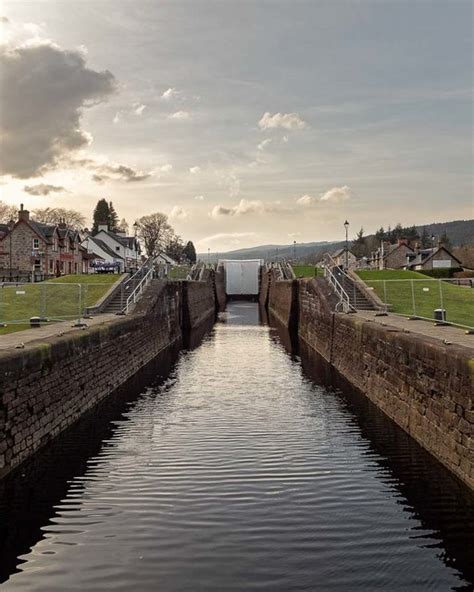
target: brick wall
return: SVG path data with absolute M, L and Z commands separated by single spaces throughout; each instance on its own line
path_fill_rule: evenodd
M 271 280 L 271 271 L 262 271 L 261 281 L 260 285 L 259 300 L 260 305 L 266 307 L 268 303 L 269 292 Z
M 211 319 L 214 312 L 212 284 L 200 282 L 170 282 L 153 281 L 132 315 L 81 331 L 47 339 L 43 342 L 28 345 L 22 350 L 6 350 L 0 353 L 0 477 L 28 457 L 78 419 L 85 412 L 111 393 L 150 362 L 166 347 L 181 342 L 184 318 L 187 314 L 194 329 L 203 318 Z
M 216 315 L 216 306 L 213 282 L 213 279 L 209 276 L 207 281 L 185 281 L 181 282 L 183 301 L 183 311 L 182 322 L 184 329 L 189 330 L 197 329 L 197 327 L 211 318 Z
M 297 280 L 278 280 L 277 282 L 272 274 L 270 281 L 268 300 L 268 306 L 269 312 L 275 316 L 286 328 L 290 328 L 292 324 L 296 321 L 297 307 Z

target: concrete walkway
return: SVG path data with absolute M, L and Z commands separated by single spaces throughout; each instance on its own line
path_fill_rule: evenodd
M 470 335 L 463 329 L 447 325 L 445 326 L 437 326 L 429 321 L 419 320 L 410 320 L 406 317 L 390 313 L 386 316 L 376 316 L 376 313 L 372 311 L 357 311 L 357 316 L 382 325 L 396 328 L 405 332 L 416 333 L 437 339 L 444 342 L 445 340 L 453 344 L 459 345 L 470 348 L 474 350 L 474 335 Z
M 18 348 L 24 345 L 25 347 L 32 345 L 49 337 L 52 337 L 67 333 L 81 331 L 83 328 L 73 327 L 75 321 L 71 320 L 48 324 L 38 328 L 26 330 L 4 335 L 0 335 L 0 351 Z M 84 320 L 88 327 L 99 325 L 121 318 L 114 314 L 101 314 Z

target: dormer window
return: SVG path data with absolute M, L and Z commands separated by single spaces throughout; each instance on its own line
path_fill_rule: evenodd
M 39 244 L 39 238 L 33 238 L 33 250 L 38 250 L 40 245 Z

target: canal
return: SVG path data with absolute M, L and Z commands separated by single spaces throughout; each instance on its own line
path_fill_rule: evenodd
M 0 589 L 7 591 L 49 592 L 82 591 L 190 592 L 203 591 L 422 591 L 473 590 L 474 577 L 474 504 L 470 492 L 362 396 L 339 383 L 318 360 L 302 348 L 298 355 L 288 352 L 289 337 L 262 322 L 255 303 L 233 302 L 201 343 L 160 365 L 163 370 L 150 378 L 137 396 L 121 392 L 0 484 Z

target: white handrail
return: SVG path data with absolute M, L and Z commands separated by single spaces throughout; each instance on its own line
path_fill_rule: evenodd
M 338 267 L 336 263 L 329 253 L 326 253 L 325 257 L 332 264 L 331 266 L 325 263 L 323 265 L 324 275 L 328 282 L 333 287 L 335 294 L 340 298 L 335 309 L 341 308 L 344 313 L 348 313 L 355 309 L 350 303 L 349 296 L 337 278 L 333 271 L 334 268 Z M 344 275 L 348 275 L 341 270 Z
M 128 314 L 131 305 L 136 303 L 139 297 L 142 293 L 144 289 L 149 283 L 153 277 L 153 268 L 150 268 L 133 291 L 128 297 L 125 306 L 123 310 L 124 314 Z

